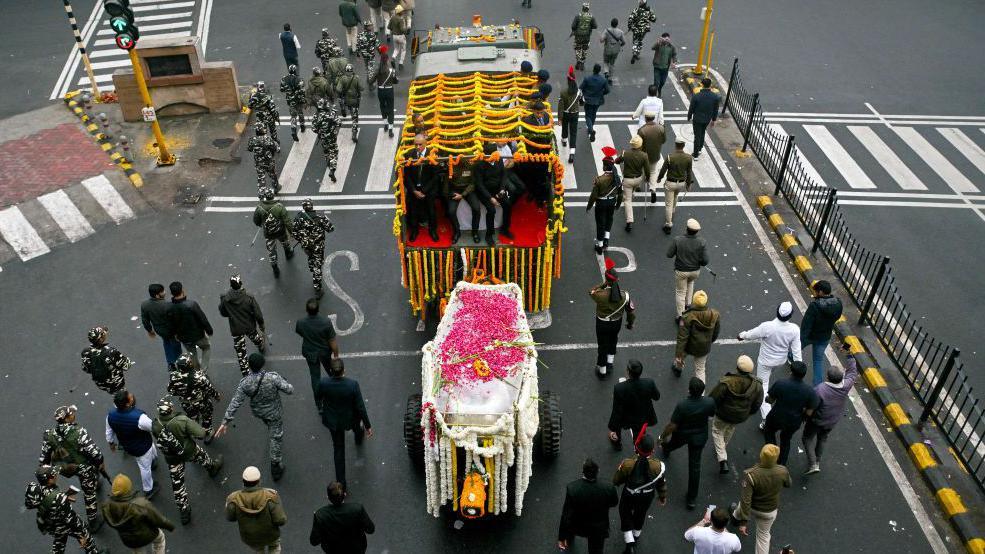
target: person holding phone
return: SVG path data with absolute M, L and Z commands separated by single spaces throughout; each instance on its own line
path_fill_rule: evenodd
M 694 544 L 694 554 L 729 554 L 741 551 L 741 543 L 737 535 L 728 531 L 726 527 L 729 519 L 728 513 L 726 509 L 711 505 L 704 517 L 684 532 L 684 539 Z

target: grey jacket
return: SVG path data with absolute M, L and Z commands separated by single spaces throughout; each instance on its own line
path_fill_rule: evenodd
M 706 248 L 705 240 L 697 235 L 682 235 L 674 238 L 667 251 L 666 256 L 669 258 L 675 258 L 674 266 L 676 271 L 696 271 L 709 263 Z
M 241 379 L 226 411 L 223 418 L 223 425 L 233 420 L 236 412 L 245 401 L 249 399 L 251 410 L 254 416 L 264 421 L 279 420 L 282 416 L 282 408 L 280 393 L 293 394 L 294 387 L 276 372 L 270 371 L 252 372 Z
M 621 29 L 610 27 L 602 31 L 603 56 L 613 56 L 617 55 L 625 44 L 624 33 Z

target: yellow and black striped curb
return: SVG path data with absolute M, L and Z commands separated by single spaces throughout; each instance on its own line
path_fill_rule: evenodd
M 843 315 L 835 324 L 835 331 L 849 347 L 849 354 L 853 356 L 867 385 L 879 403 L 884 415 L 903 442 L 911 459 L 933 491 L 938 504 L 963 541 L 969 553 L 985 554 L 985 537 L 971 517 L 957 492 L 950 486 L 937 458 L 925 442 L 925 438 L 913 423 L 888 386 L 876 361 L 869 355 L 865 346 L 852 329 Z M 779 238 L 781 244 L 808 285 L 813 285 L 818 279 L 808 256 L 808 252 L 791 233 L 768 196 L 758 196 L 757 202 L 768 222 Z
M 66 105 L 80 120 L 87 130 L 103 151 L 107 152 L 111 160 L 122 169 L 134 187 L 139 188 L 143 185 L 142 177 L 133 167 L 132 162 L 115 150 L 115 146 L 100 129 L 98 124 L 94 122 L 84 110 L 80 101 L 74 99 L 83 93 L 79 89 L 67 93 L 64 98 Z

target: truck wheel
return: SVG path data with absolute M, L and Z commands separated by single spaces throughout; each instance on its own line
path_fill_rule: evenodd
M 424 463 L 424 431 L 420 424 L 421 411 L 422 407 L 422 394 L 412 394 L 408 398 L 403 421 L 403 431 L 406 448 L 409 456 L 414 465 L 419 468 L 422 468 Z
M 557 457 L 559 453 L 562 431 L 562 414 L 560 408 L 558 396 L 550 391 L 540 391 L 540 401 L 538 406 L 540 423 L 538 431 L 534 438 L 535 453 L 542 459 L 549 460 Z

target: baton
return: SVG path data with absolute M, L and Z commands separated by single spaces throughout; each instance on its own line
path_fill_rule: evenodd
M 710 268 L 709 266 L 705 266 L 705 268 L 713 277 L 713 282 L 717 282 L 717 273 Z
M 100 467 L 99 469 L 101 476 L 105 478 L 107 482 L 112 483 L 112 480 L 105 469 L 106 468 Z
M 253 247 L 259 235 L 261 229 L 259 226 L 251 242 L 250 246 Z
M 649 179 L 646 179 L 644 187 L 644 198 L 645 196 L 644 203 L 644 222 L 646 222 L 647 218 L 648 203 L 646 198 L 649 191 Z

